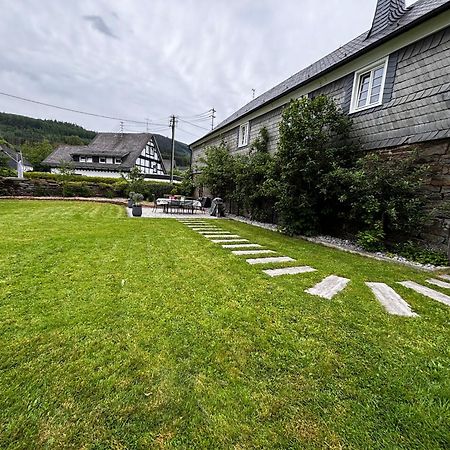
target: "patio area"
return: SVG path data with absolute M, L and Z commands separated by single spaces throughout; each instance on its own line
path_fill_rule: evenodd
M 186 218 L 190 219 L 198 217 L 198 218 L 217 219 L 217 217 L 209 215 L 208 210 L 204 211 L 196 210 L 192 213 L 178 213 L 164 212 L 162 208 L 155 209 L 153 206 L 151 207 L 142 206 L 142 214 L 141 218 L 145 218 L 164 219 L 171 218 L 182 219 Z M 126 208 L 128 217 L 133 217 L 131 208 Z

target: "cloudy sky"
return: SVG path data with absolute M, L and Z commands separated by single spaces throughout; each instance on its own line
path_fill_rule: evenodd
M 74 109 L 113 117 L 145 122 L 151 120 L 150 129 L 169 136 L 168 117 L 172 114 L 179 116 L 177 138 L 189 143 L 205 133 L 211 122 L 198 120 L 198 116 L 214 107 L 217 111 L 216 124 L 252 99 L 252 88 L 258 95 L 370 28 L 377 0 L 215 0 L 76 0 L 0 0 L 2 14 L 0 32 L 0 92 Z M 97 131 L 120 131 L 120 121 L 81 115 L 21 101 L 0 95 L 0 111 L 72 122 Z M 147 125 L 127 122 L 124 129 L 131 132 L 145 131 Z

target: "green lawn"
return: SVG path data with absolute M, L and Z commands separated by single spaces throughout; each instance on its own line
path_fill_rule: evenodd
M 0 207 L 0 449 L 149 449 L 153 448 L 186 449 L 450 449 L 450 309 L 398 285 L 396 289 L 421 317 L 414 319 L 387 315 L 363 282 L 382 281 L 394 286 L 396 281 L 413 280 L 423 283 L 429 274 L 341 252 L 231 221 L 221 221 L 222 227 L 318 269 L 316 273 L 271 279 L 262 273 L 262 267 L 252 266 L 174 220 L 127 219 L 123 207 L 86 203 L 2 201 Z M 331 301 L 310 296 L 303 291 L 331 273 L 352 279 L 348 288 Z

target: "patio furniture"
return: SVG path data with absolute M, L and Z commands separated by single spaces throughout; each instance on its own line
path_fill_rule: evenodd
M 155 207 L 162 206 L 164 213 L 172 214 L 185 213 L 194 214 L 194 212 L 197 208 L 201 207 L 201 203 L 196 200 L 190 199 L 177 199 L 165 198 L 161 198 L 156 200 Z

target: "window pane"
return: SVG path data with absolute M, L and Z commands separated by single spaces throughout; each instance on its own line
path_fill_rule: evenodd
M 368 96 L 369 85 L 370 81 L 370 74 L 366 74 L 361 77 L 360 82 L 360 86 L 358 98 L 358 107 L 361 107 L 366 105 L 366 101 Z

